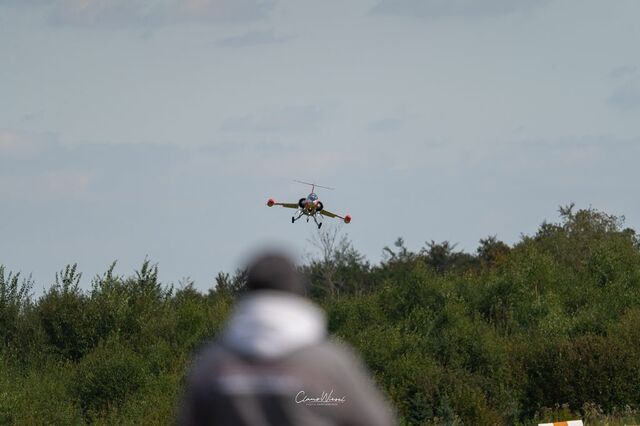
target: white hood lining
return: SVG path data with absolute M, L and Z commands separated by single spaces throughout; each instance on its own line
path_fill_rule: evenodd
M 224 343 L 233 349 L 245 354 L 265 358 L 276 358 L 292 352 L 297 349 L 320 342 L 326 337 L 326 316 L 322 310 L 306 298 L 283 292 L 264 290 L 251 292 L 240 299 L 229 320 L 222 337 Z

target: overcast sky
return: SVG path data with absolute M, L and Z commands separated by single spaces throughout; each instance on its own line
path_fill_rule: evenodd
M 164 0 L 0 0 L 0 265 L 35 277 L 37 290 L 50 286 L 56 270 L 77 261 L 86 286 L 116 258 L 118 274 L 130 275 L 147 256 L 159 264 L 161 280 L 175 283 L 189 275 L 203 291 L 211 286 L 218 270 L 233 271 L 251 249 L 275 241 L 301 253 L 313 253 L 306 240 L 316 231 L 310 223 L 290 223 L 291 210 L 265 207 L 267 197 L 294 202 L 308 191 L 290 180 L 299 178 L 338 188 L 334 191 L 317 191 L 329 210 L 353 215 L 353 223 L 342 226 L 356 247 L 374 263 L 400 235 L 414 251 L 430 240 L 447 240 L 473 252 L 479 239 L 493 234 L 510 243 L 534 231 L 543 220 L 556 221 L 558 205 L 572 202 L 626 216 L 629 227 L 640 228 L 640 199 L 638 195 L 640 140 L 640 3 L 635 0 L 609 2 L 582 0 L 358 0 L 354 1 Z

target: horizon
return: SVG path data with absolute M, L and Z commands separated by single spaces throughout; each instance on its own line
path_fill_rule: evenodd
M 71 262 L 60 266 L 53 274 L 49 284 L 40 285 L 30 274 L 26 274 L 21 271 L 15 271 L 0 263 L 4 269 L 5 279 L 10 274 L 14 275 L 19 274 L 21 283 L 27 281 L 33 284 L 31 296 L 37 299 L 43 296 L 55 283 L 56 276 L 63 273 L 64 269 L 76 265 L 81 278 L 79 282 L 81 291 L 90 291 L 94 280 L 102 278 L 112 266 L 116 276 L 122 279 L 128 279 L 133 277 L 147 261 L 151 267 L 157 267 L 158 275 L 158 283 L 168 288 L 181 289 L 188 285 L 192 285 L 194 289 L 204 294 L 216 287 L 216 279 L 219 274 L 228 274 L 231 278 L 246 265 L 250 259 L 258 253 L 272 249 L 282 252 L 294 258 L 299 267 L 310 265 L 314 261 L 322 260 L 320 241 L 312 239 L 317 232 L 315 228 L 310 237 L 306 242 L 311 251 L 306 250 L 302 253 L 294 253 L 291 248 L 281 244 L 266 244 L 248 249 L 239 257 L 234 268 L 227 270 L 221 269 L 211 272 L 211 279 L 204 286 L 194 280 L 187 274 L 174 281 L 167 281 L 162 279 L 162 265 L 147 256 L 130 270 L 124 271 L 120 268 L 118 259 L 111 261 L 103 270 L 88 276 L 82 271 L 82 266 L 76 262 Z M 404 247 L 411 253 L 419 254 L 427 247 L 430 242 L 437 244 L 449 243 L 454 253 L 466 254 L 477 257 L 477 249 L 480 245 L 480 239 L 474 249 L 460 248 L 458 243 L 447 240 L 425 240 L 419 247 L 408 247 L 404 237 L 399 236 L 392 242 L 380 248 L 380 255 L 376 260 L 372 260 L 355 246 L 342 225 L 330 224 L 321 231 L 328 233 L 334 232 L 334 239 L 337 247 L 343 240 L 362 257 L 363 261 L 373 267 L 382 267 L 387 260 L 386 248 L 390 248 L 393 252 L 397 242 L 401 241 Z M 591 207 L 582 207 L 569 203 L 558 207 L 558 219 L 561 219 L 560 208 L 570 207 L 575 212 L 583 210 L 591 210 L 611 215 L 620 220 L 624 229 L 631 229 L 635 232 L 635 228 L 627 225 L 625 215 L 617 215 Z M 534 232 L 530 234 L 521 233 L 518 239 L 512 242 L 503 241 L 494 234 L 489 234 L 482 238 L 496 237 L 498 241 L 505 243 L 512 248 L 521 243 L 527 238 L 536 234 Z M 536 226 L 536 231 L 545 223 L 557 224 L 562 222 L 544 219 Z
M 200 290 L 209 288 L 214 278 L 209 271 L 234 271 L 249 251 L 268 244 L 282 245 L 304 257 L 314 227 L 303 222 L 291 225 L 288 210 L 265 207 L 267 198 L 295 202 L 307 190 L 292 179 L 322 183 L 337 190 L 317 192 L 329 211 L 354 217 L 344 228 L 355 248 L 373 262 L 400 236 L 411 249 L 431 240 L 456 242 L 460 250 L 473 251 L 479 239 L 492 235 L 511 245 L 545 220 L 556 221 L 556 207 L 569 202 L 626 217 L 629 228 L 639 229 L 640 200 L 635 194 L 640 175 L 640 58 L 637 53 L 639 3 L 625 0 L 612 4 L 593 1 L 358 0 L 353 2 L 303 3 L 287 0 L 167 0 L 41 1 L 0 0 L 0 200 L 0 263 L 13 272 L 31 273 L 37 284 L 51 282 L 57 270 L 76 261 L 86 278 L 102 273 L 115 258 L 121 271 L 134 271 L 146 256 L 159 264 L 162 282 L 176 283 L 188 274 Z

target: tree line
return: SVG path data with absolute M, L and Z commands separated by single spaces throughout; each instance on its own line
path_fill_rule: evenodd
M 640 421 L 640 239 L 634 230 L 624 227 L 624 219 L 591 208 L 578 210 L 571 205 L 559 208 L 559 221 L 542 223 L 535 233 L 509 245 L 492 236 L 481 240 L 475 253 L 462 252 L 449 242 L 427 241 L 417 252 L 407 248 L 401 238 L 385 249 L 382 262 L 371 265 L 337 229 L 324 231 L 312 242 L 320 248 L 320 256 L 299 267 L 309 282 L 309 295 L 328 312 L 330 333 L 358 349 L 377 382 L 397 410 L 403 424 L 534 424 L 543 421 L 579 418 L 606 425 Z M 65 266 L 41 297 L 32 297 L 33 281 L 0 267 L 0 424 L 165 424 L 173 422 L 184 376 L 192 352 L 219 332 L 236 299 L 243 294 L 247 271 L 219 272 L 207 293 L 200 292 L 188 281 L 174 287 L 158 281 L 158 266 L 146 260 L 132 276 L 115 275 L 113 263 L 104 274 L 92 278 L 90 290 L 82 290 L 77 265 Z

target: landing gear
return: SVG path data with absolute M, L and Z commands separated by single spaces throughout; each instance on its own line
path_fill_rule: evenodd
M 295 216 L 292 217 L 292 223 L 294 223 L 303 216 L 303 212 L 299 210 L 298 211 L 297 217 Z
M 320 229 L 322 225 L 322 221 L 318 221 L 318 219 L 316 215 L 313 216 L 314 221 L 317 226 L 318 229 Z

